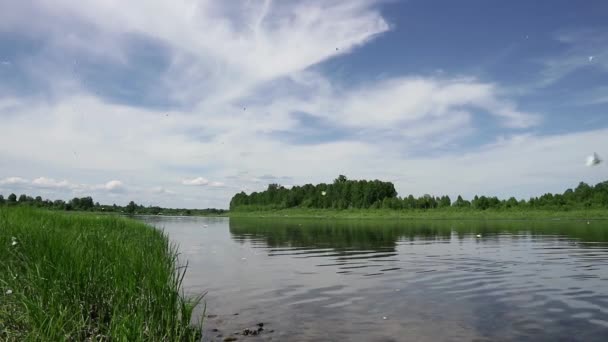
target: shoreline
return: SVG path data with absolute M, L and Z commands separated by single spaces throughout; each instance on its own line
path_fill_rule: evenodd
M 608 220 L 608 209 L 595 209 L 562 211 L 558 210 L 524 210 L 520 211 L 512 210 L 443 210 L 439 209 L 429 210 L 393 210 L 373 209 L 351 210 L 315 209 L 279 209 L 281 210 L 257 211 L 239 211 L 229 212 L 227 216 L 231 218 L 244 218 L 321 219 L 369 220 L 377 219 L 384 220 L 390 219 L 399 220 L 525 220 L 567 220 L 580 221 L 587 220 L 591 221 Z

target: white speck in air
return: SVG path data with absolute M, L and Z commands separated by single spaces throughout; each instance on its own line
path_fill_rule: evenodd
M 589 167 L 591 167 L 599 165 L 602 161 L 597 154 L 598 153 L 593 153 L 593 154 L 587 157 L 586 165 Z

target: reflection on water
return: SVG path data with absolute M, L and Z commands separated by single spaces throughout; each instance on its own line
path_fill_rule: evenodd
M 208 314 L 213 315 L 205 321 L 208 340 L 221 340 L 237 331 L 264 321 L 266 330 L 261 336 L 246 339 L 270 340 L 441 341 L 479 340 L 484 341 L 549 341 L 562 340 L 595 341 L 605 340 L 608 333 L 608 224 L 604 222 L 547 221 L 543 222 L 508 221 L 400 221 L 360 221 L 225 219 L 145 217 L 146 221 L 164 228 L 181 249 L 190 266 L 186 279 L 187 291 L 194 293 L 207 292 Z

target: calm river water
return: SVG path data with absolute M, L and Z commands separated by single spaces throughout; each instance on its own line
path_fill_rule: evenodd
M 203 218 L 181 217 L 142 217 L 145 221 L 165 230 L 173 241 L 180 245 L 181 258 L 190 264 L 185 279 L 186 292 L 193 294 L 206 293 L 205 340 L 215 341 L 234 336 L 240 341 L 587 341 L 608 341 L 608 222 L 544 221 L 355 221 Z M 264 323 L 264 330 L 259 336 L 233 335 L 246 328 L 254 328 L 259 321 Z

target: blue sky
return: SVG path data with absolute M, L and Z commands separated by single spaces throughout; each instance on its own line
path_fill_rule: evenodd
M 608 156 L 608 4 L 604 1 L 509 1 L 289 1 L 109 1 L 43 0 L 0 5 L 0 193 L 18 192 L 57 198 L 91 195 L 102 203 L 136 202 L 176 207 L 226 207 L 234 192 L 262 190 L 270 181 L 288 185 L 330 181 L 341 173 L 353 178 L 378 178 L 395 182 L 399 195 L 489 195 L 526 197 L 564 190 L 582 181 L 594 183 L 608 179 L 605 166 L 585 168 L 585 157 L 593 152 Z

